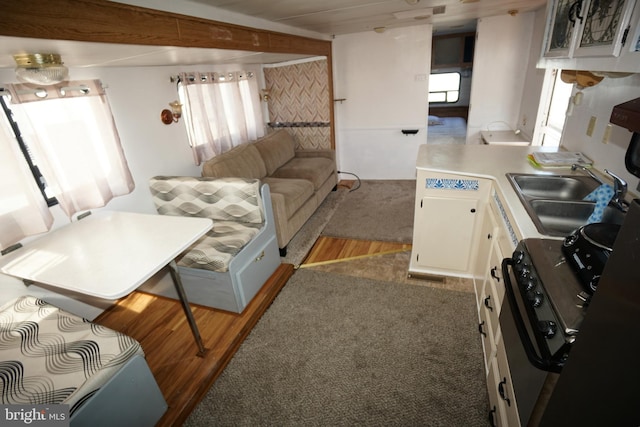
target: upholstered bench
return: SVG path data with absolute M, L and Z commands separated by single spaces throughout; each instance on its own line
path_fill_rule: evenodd
M 145 360 L 143 350 L 137 341 L 123 334 L 85 320 L 32 296 L 22 296 L 7 303 L 0 308 L 0 383 L 1 403 L 5 405 L 19 404 L 36 405 L 69 404 L 70 425 L 112 426 L 119 425 L 154 426 L 168 407 Z
M 164 215 L 193 216 L 213 219 L 213 228 L 177 258 L 178 269 L 188 301 L 192 303 L 238 313 L 242 312 L 279 265 L 280 260 L 268 184 L 261 185 L 258 179 L 170 176 L 155 176 L 150 181 L 150 190 L 158 213 Z M 143 285 L 140 290 L 176 299 L 177 295 L 173 286 L 161 283 Z

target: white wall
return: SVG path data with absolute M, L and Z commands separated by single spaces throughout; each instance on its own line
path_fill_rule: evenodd
M 616 125 L 612 125 L 610 142 L 606 144 L 602 142 L 604 134 L 610 118 L 613 107 L 618 104 L 640 97 L 640 74 L 634 74 L 623 78 L 610 78 L 606 77 L 596 86 L 584 89 L 582 104 L 574 107 L 573 114 L 566 119 L 561 145 L 571 151 L 581 151 L 595 161 L 594 167 L 601 171 L 608 169 L 617 174 L 628 181 L 630 191 L 636 192 L 639 180 L 627 171 L 624 162 L 625 153 L 631 139 L 632 133 Z M 596 117 L 596 122 L 592 136 L 587 136 L 586 131 L 591 117 Z
M 383 33 L 367 32 L 338 36 L 333 40 L 334 97 L 347 99 L 343 103 L 335 102 L 336 147 L 339 170 L 353 173 L 364 179 L 414 179 L 418 145 L 426 143 L 426 120 L 428 113 L 428 76 L 430 72 L 431 24 L 410 27 L 389 29 Z M 416 136 L 406 136 L 401 133 L 401 129 L 420 129 Z
M 514 15 L 503 15 L 480 19 L 477 26 L 477 38 L 475 46 L 473 76 L 467 134 L 467 144 L 476 144 L 481 143 L 480 130 L 518 129 L 519 119 L 531 49 L 531 41 L 534 28 L 535 12 Z

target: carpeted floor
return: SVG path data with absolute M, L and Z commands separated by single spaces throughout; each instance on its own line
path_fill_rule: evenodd
M 473 294 L 429 287 L 379 281 L 301 268 L 296 272 L 243 344 L 218 380 L 186 422 L 186 426 L 349 426 L 356 425 L 379 426 L 487 426 L 488 408 L 481 345 L 477 329 L 475 298 Z
M 321 234 L 325 236 L 363 240 L 386 241 L 405 243 L 412 243 L 416 180 L 364 180 L 356 191 L 349 191 L 340 204 Z

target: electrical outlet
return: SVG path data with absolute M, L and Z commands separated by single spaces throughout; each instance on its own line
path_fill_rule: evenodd
M 595 116 L 591 116 L 586 132 L 586 135 L 590 137 L 593 136 L 593 133 L 597 119 Z
M 609 141 L 611 136 L 612 128 L 612 124 L 610 123 L 606 125 L 602 140 L 603 145 L 604 144 L 608 144 Z

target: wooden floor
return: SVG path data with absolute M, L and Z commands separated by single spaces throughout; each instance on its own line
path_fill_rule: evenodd
M 180 304 L 176 301 L 139 292 L 135 292 L 101 315 L 95 322 L 132 336 L 140 342 L 145 352 L 147 361 L 169 406 L 167 411 L 158 425 L 163 426 L 181 425 L 219 376 L 238 348 L 294 272 L 294 266 L 283 263 L 241 315 L 192 305 L 192 309 L 207 351 L 203 358 L 196 356 L 197 348 Z M 335 260 L 410 249 L 411 245 L 320 237 L 312 249 L 304 264 L 329 262 Z

